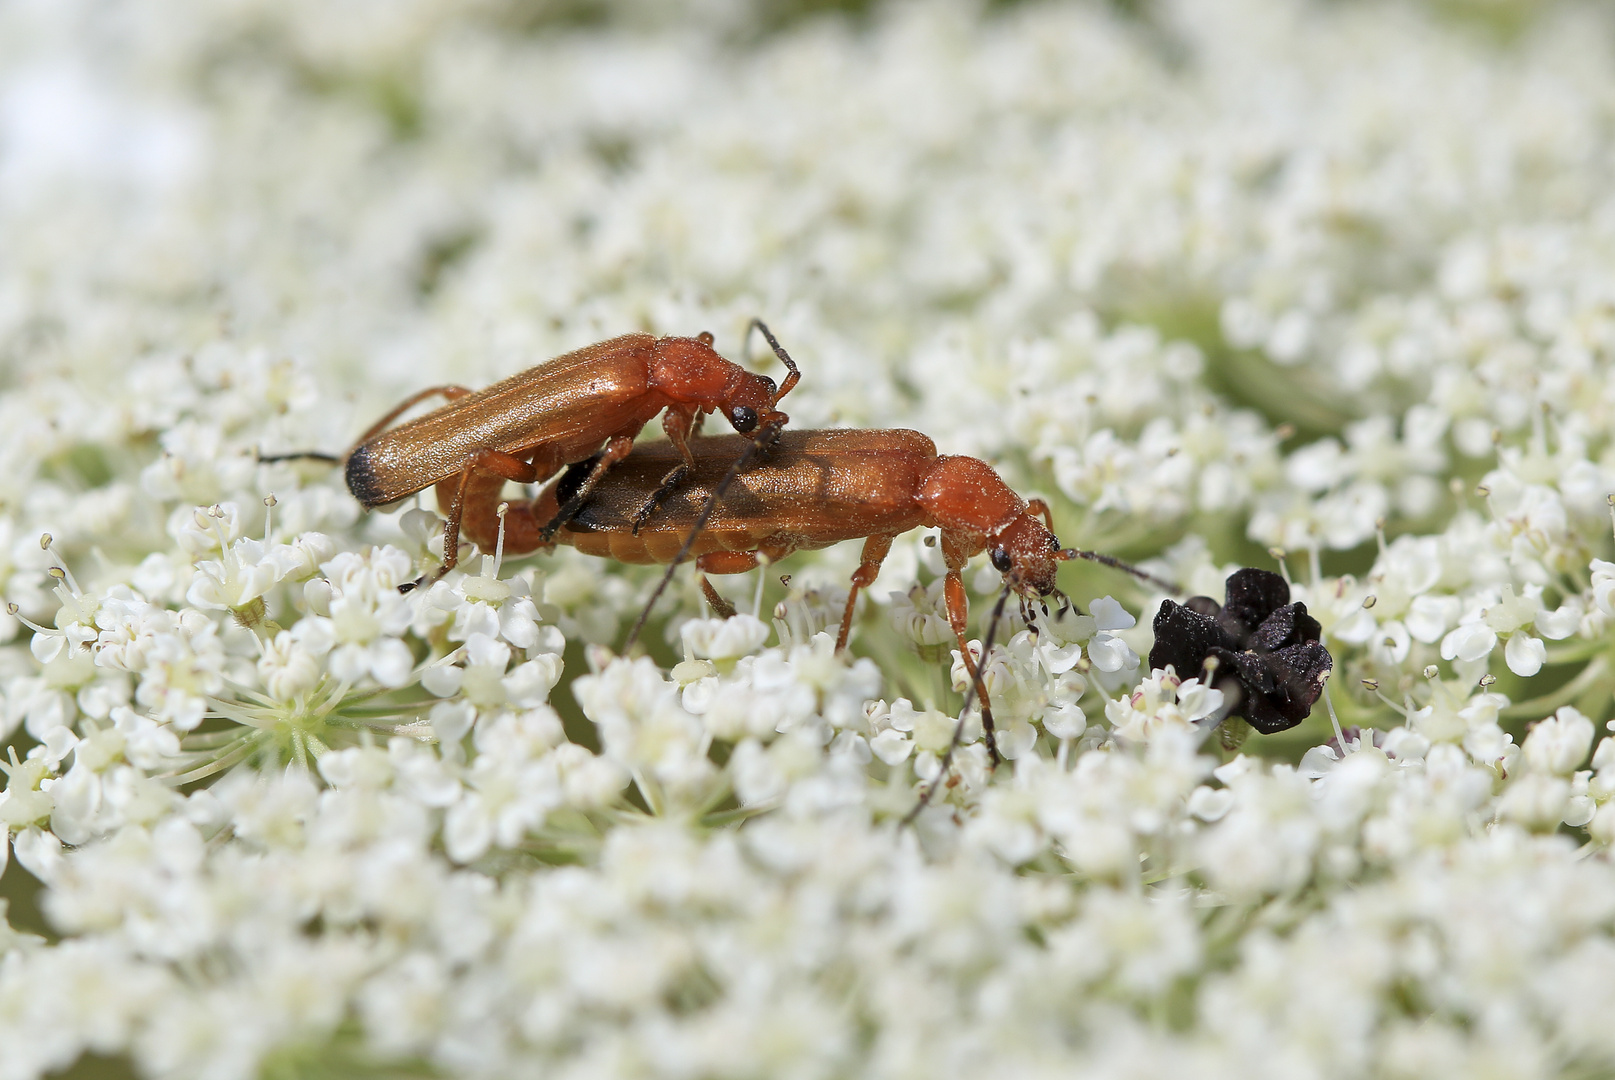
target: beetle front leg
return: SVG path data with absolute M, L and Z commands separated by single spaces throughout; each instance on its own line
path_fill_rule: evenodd
M 957 638 L 962 659 L 981 705 L 984 735 L 991 763 L 996 767 L 1001 761 L 996 745 L 996 733 L 988 693 L 978 665 L 972 657 L 967 641 L 968 601 L 962 578 L 962 571 L 969 558 L 969 544 L 945 530 L 942 535 L 944 557 L 947 568 L 945 580 L 945 601 L 950 626 Z
M 1042 498 L 1034 498 L 1028 501 L 1027 508 L 1028 513 L 1042 518 L 1051 534 L 1055 532 L 1051 508 Z
M 890 535 L 876 535 L 868 536 L 862 550 L 860 564 L 853 574 L 848 597 L 836 644 L 836 651 L 840 652 L 846 647 L 854 614 L 856 598 L 860 591 L 873 583 L 891 547 L 894 537 Z
M 674 404 L 664 410 L 662 420 L 664 431 L 673 445 L 679 452 L 686 466 L 693 468 L 695 464 L 693 453 L 689 448 L 688 441 L 697 426 L 697 418 L 702 415 L 697 405 Z

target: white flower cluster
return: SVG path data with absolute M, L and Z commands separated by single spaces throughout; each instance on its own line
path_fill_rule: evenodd
M 1615 1072 L 1615 441 L 1615 207 L 1609 183 L 1615 35 L 1601 8 L 1524 0 L 1346 5 L 1310 0 L 1132 4 L 820 3 L 332 3 L 62 2 L 0 5 L 0 1056 L 0 1080 L 111 1069 L 159 1079 L 291 1076 L 639 1077 L 1097 1075 L 1549 1077 Z M 752 317 L 763 316 L 803 367 L 791 425 L 913 426 L 1047 500 L 1064 543 L 1123 555 L 1217 603 L 1237 565 L 1280 566 L 1334 658 L 1325 698 L 1295 733 L 1246 737 L 1247 695 L 1297 692 L 1282 669 L 1151 668 L 1151 617 L 1166 593 L 1087 562 L 1062 569 L 1062 594 L 989 613 L 1002 578 L 983 558 L 968 570 L 968 641 L 955 639 L 934 531 L 898 538 L 841 654 L 833 647 L 858 549 L 850 543 L 721 585 L 748 614 L 708 620 L 686 569 L 632 656 L 616 655 L 656 575 L 564 549 L 521 561 L 463 546 L 460 569 L 433 581 L 443 535 L 432 494 L 363 515 L 336 467 L 286 454 L 339 451 L 392 403 L 429 385 L 478 385 L 628 329 L 715 335 L 737 361 Z

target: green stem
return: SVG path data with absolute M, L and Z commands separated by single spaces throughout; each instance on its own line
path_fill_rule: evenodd
M 169 787 L 179 787 L 215 774 L 236 764 L 245 759 L 256 747 L 268 738 L 267 734 L 254 729 L 250 734 L 243 736 L 236 745 L 206 764 L 181 774 L 161 778 Z
M 1561 706 L 1577 698 L 1607 674 L 1609 663 L 1609 654 L 1602 654 L 1593 659 L 1580 674 L 1553 692 L 1537 698 L 1513 704 L 1500 711 L 1500 718 L 1507 719 L 1539 718 L 1549 715 Z
M 1609 642 L 1605 640 L 1592 640 L 1575 642 L 1566 646 L 1546 648 L 1545 666 L 1554 666 L 1583 661 L 1609 647 Z

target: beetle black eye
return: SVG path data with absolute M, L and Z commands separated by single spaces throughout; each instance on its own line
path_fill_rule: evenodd
M 1008 574 L 1012 567 L 1012 561 L 1010 555 L 1006 549 L 1000 547 L 992 549 L 989 556 L 993 567 L 1002 573 Z
M 1049 545 L 1051 551 L 1057 551 L 1061 550 L 1061 545 L 1059 539 L 1051 534 Z
M 748 433 L 756 427 L 758 420 L 757 412 L 749 406 L 738 406 L 731 413 L 731 421 L 735 430 L 740 433 Z

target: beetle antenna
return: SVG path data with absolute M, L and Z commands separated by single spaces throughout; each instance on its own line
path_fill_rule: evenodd
M 655 604 L 670 582 L 676 569 L 685 558 L 728 487 L 740 473 L 746 470 L 778 441 L 781 427 L 778 423 L 769 423 L 758 429 L 758 433 L 744 452 L 732 465 L 712 492 L 680 550 L 669 564 L 663 577 L 656 587 L 623 645 L 624 654 L 635 644 Z
M 956 751 L 961 744 L 966 715 L 982 677 L 978 670 L 978 677 L 972 681 L 967 689 L 953 735 L 941 761 L 936 780 L 928 786 L 925 793 L 910 812 L 900 821 L 900 827 L 912 824 L 922 810 L 931 803 L 937 789 L 941 787 Z M 1006 583 L 995 606 L 983 644 L 982 665 L 985 665 L 993 647 L 997 629 L 1013 586 Z
M 1064 549 L 1055 555 L 1056 559 L 1067 560 L 1079 558 L 1097 562 L 1129 574 L 1159 587 L 1168 592 L 1181 595 L 1184 591 L 1180 585 L 1152 574 L 1113 557 L 1095 552 L 1076 549 Z
M 774 406 L 800 381 L 800 373 L 795 363 L 783 347 L 779 343 L 766 324 L 759 319 L 754 318 L 749 325 L 747 333 L 748 340 L 752 328 L 760 330 L 776 356 L 788 370 L 789 374 L 781 385 L 774 398 Z
M 267 455 L 255 450 L 255 458 L 260 463 L 270 463 L 297 460 L 314 460 L 334 464 L 340 463 L 345 459 L 345 455 L 337 455 L 315 451 L 306 451 Z

